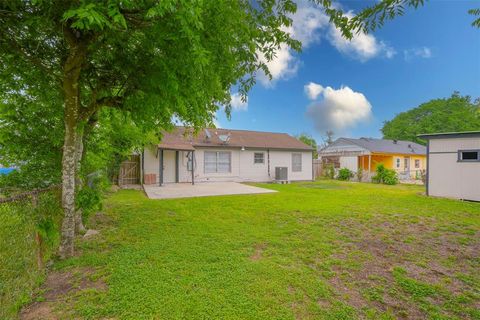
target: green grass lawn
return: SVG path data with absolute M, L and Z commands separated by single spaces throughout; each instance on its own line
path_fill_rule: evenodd
M 280 191 L 274 194 L 230 196 L 169 200 L 148 200 L 140 191 L 120 191 L 107 198 L 103 214 L 93 217 L 92 225 L 102 233 L 90 240 L 78 240 L 81 255 L 55 264 L 53 273 L 68 274 L 76 289 L 60 293 L 65 295 L 50 304 L 51 311 L 64 318 L 109 319 L 379 319 L 410 318 L 453 319 L 480 319 L 480 204 L 424 197 L 419 186 L 396 186 L 321 181 L 286 185 L 258 185 Z

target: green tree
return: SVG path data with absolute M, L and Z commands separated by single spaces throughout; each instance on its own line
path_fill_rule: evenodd
M 471 98 L 467 96 L 462 96 L 456 92 L 450 97 L 445 99 L 435 99 L 422 104 L 415 108 L 397 115 L 391 120 L 385 122 L 382 131 L 384 138 L 389 139 L 406 140 L 424 144 L 425 142 L 417 137 L 417 135 L 425 133 L 451 132 L 480 130 L 480 104 L 471 102 Z
M 476 9 L 471 9 L 467 12 L 471 15 L 475 16 L 475 20 L 472 22 L 472 26 L 477 27 L 475 28 L 480 28 L 480 8 L 474 8 Z
M 60 256 L 66 257 L 74 254 L 76 173 L 83 153 L 83 136 L 88 125 L 102 108 L 115 108 L 127 113 L 136 124 L 144 129 L 170 128 L 173 115 L 195 128 L 211 124 L 213 115 L 224 104 L 228 115 L 230 108 L 230 88 L 235 85 L 244 97 L 255 82 L 255 74 L 260 69 L 269 75 L 268 66 L 257 58 L 260 53 L 270 61 L 282 44 L 300 51 L 300 43 L 292 39 L 286 31 L 291 22 L 289 15 L 297 9 L 295 3 L 289 0 L 251 2 L 247 0 L 213 1 L 167 0 L 159 1 L 106 0 L 102 1 L 12 0 L 0 2 L 0 63 L 2 92 L 13 92 L 21 96 L 32 87 L 53 95 L 53 102 L 61 101 L 58 105 L 63 121 L 61 176 L 64 215 Z M 371 30 L 397 15 L 402 14 L 405 7 L 414 7 L 423 4 L 423 0 L 386 0 L 368 7 L 352 19 L 348 19 L 341 10 L 332 5 L 330 0 L 317 0 L 331 20 L 347 38 L 354 32 Z
M 312 136 L 305 133 L 299 134 L 301 135 L 296 136 L 297 139 L 310 146 L 314 149 L 313 153 L 314 159 L 318 158 L 317 146 L 317 142 L 316 141 Z

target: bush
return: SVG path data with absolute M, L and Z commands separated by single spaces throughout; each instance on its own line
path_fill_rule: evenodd
M 359 167 L 356 174 L 357 178 L 359 182 L 362 182 L 364 174 L 363 168 Z
M 381 183 L 389 185 L 394 185 L 398 183 L 399 182 L 397 174 L 394 170 L 385 168 L 386 167 L 382 164 L 381 164 L 377 166 L 376 171 L 376 175 L 372 177 L 372 182 L 379 183 Z
M 350 170 L 347 168 L 343 168 L 339 170 L 337 178 L 338 180 L 347 181 L 354 177 L 354 173 Z
M 324 176 L 330 179 L 334 179 L 335 173 L 335 169 L 333 164 L 326 164 L 324 167 Z
M 82 210 L 82 215 L 84 223 L 87 221 L 90 214 L 94 212 L 102 209 L 102 196 L 106 190 L 110 187 L 110 185 L 107 178 L 102 172 L 98 172 L 87 176 L 87 182 L 85 186 L 78 191 L 76 199 L 76 207 Z

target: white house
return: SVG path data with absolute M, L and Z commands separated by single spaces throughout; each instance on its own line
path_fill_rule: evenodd
M 279 180 L 299 181 L 313 179 L 312 165 L 314 149 L 286 133 L 276 133 L 241 130 L 217 129 L 205 129 L 195 134 L 190 129 L 183 127 L 177 127 L 174 131 L 164 133 L 160 144 L 143 150 L 142 161 L 143 183 L 162 185 L 168 183 L 190 183 L 211 181 L 264 182 Z M 286 176 L 276 176 L 278 170 L 283 171 Z
M 480 131 L 473 132 L 464 132 L 448 133 L 428 134 L 420 135 L 419 137 L 428 140 L 427 149 L 427 195 L 445 197 L 468 200 L 480 201 Z

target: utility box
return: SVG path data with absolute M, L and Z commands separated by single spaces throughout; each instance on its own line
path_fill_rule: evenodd
M 288 181 L 288 168 L 286 167 L 275 167 L 275 180 L 280 181 Z

